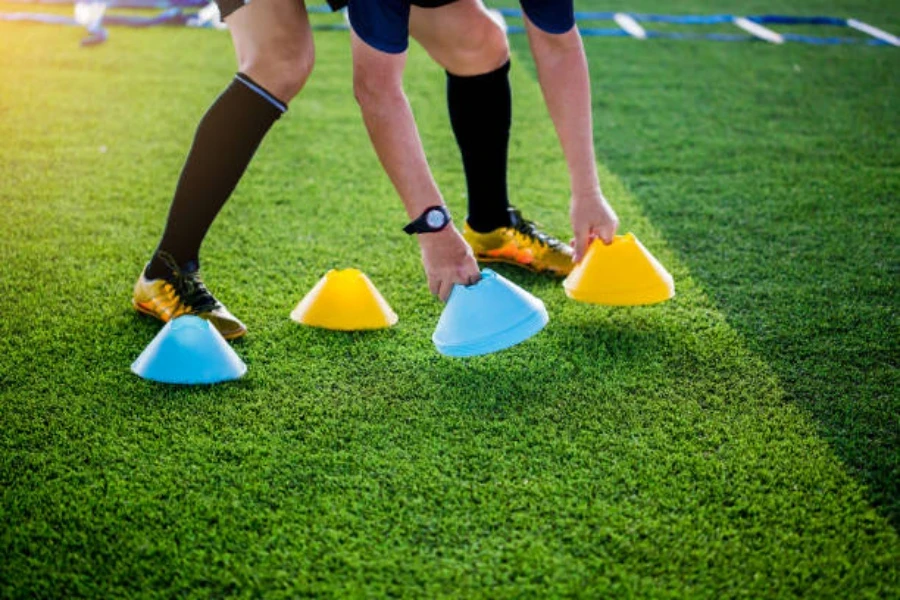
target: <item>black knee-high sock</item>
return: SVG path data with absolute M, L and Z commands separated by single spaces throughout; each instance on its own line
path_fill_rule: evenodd
M 476 231 L 487 232 L 498 227 L 509 225 L 507 185 L 506 177 L 508 148 L 511 123 L 511 93 L 508 76 L 510 65 L 508 60 L 503 66 L 492 72 L 475 76 L 457 76 L 447 72 L 447 99 L 451 123 L 462 157 L 468 192 L 468 224 Z
M 274 123 L 286 111 L 287 106 L 243 73 L 238 73 L 233 81 L 213 103 L 199 123 L 192 146 L 180 176 L 161 241 L 144 274 L 151 279 L 169 276 L 170 270 L 160 258 L 160 252 L 169 253 L 180 267 L 196 268 L 200 246 L 210 226 L 233 191 L 262 140 Z

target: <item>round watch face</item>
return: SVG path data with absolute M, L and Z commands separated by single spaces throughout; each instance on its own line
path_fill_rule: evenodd
M 443 226 L 446 222 L 446 218 L 443 212 L 436 209 L 432 209 L 426 214 L 425 219 L 428 226 L 432 228 L 439 228 Z

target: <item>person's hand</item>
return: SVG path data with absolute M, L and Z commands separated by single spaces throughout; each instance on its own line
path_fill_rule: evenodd
M 583 259 L 590 245 L 594 240 L 599 238 L 606 244 L 612 243 L 619 224 L 616 214 L 603 195 L 601 189 L 597 188 L 587 193 L 573 194 L 570 211 L 570 218 L 575 237 L 572 243 L 574 251 L 573 260 L 577 263 Z
M 452 224 L 439 232 L 421 234 L 417 236 L 420 246 L 423 264 L 427 277 L 430 291 L 445 303 L 449 297 L 454 284 L 471 285 L 481 280 L 480 271 L 471 249 L 459 232 Z

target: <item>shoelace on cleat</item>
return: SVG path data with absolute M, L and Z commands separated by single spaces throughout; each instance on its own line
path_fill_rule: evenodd
M 555 249 L 559 248 L 564 245 L 560 240 L 537 229 L 537 224 L 522 217 L 520 211 L 511 208 L 510 212 L 511 220 L 511 224 L 514 229 L 540 244 Z
M 212 294 L 208 291 L 199 274 L 199 270 L 191 271 L 184 271 L 170 254 L 161 251 L 158 256 L 172 272 L 172 276 L 167 280 L 175 289 L 182 303 L 199 312 L 210 311 L 218 308 L 219 304 Z

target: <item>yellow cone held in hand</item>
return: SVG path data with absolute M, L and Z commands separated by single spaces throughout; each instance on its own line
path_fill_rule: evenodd
M 616 237 L 608 246 L 600 240 L 594 241 L 583 259 L 563 282 L 566 294 L 572 299 L 583 302 L 619 306 L 645 305 L 658 303 L 672 298 L 675 293 L 673 278 L 667 271 L 631 233 Z
M 350 331 L 387 328 L 396 323 L 399 318 L 365 274 L 356 269 L 329 270 L 291 313 L 292 320 L 305 325 L 335 330 Z

